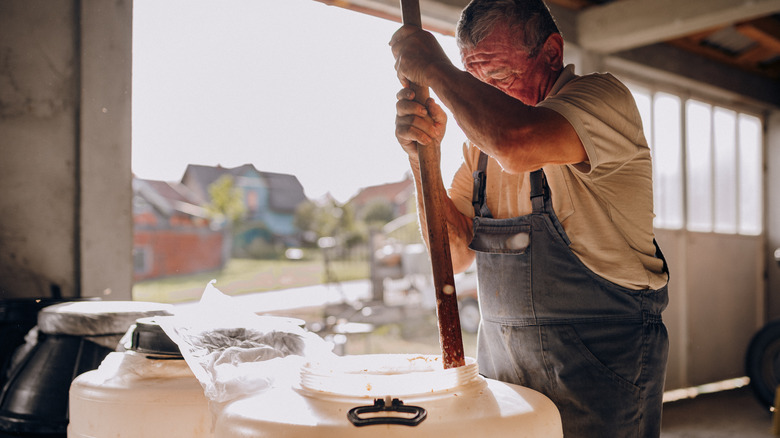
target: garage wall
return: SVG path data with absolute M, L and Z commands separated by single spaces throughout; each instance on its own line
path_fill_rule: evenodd
M 663 317 L 670 335 L 670 350 L 666 389 L 683 388 L 743 376 L 745 353 L 750 339 L 763 323 L 765 312 L 763 238 L 759 236 L 728 235 L 709 233 L 697 233 L 680 230 L 656 230 L 657 239 L 667 259 L 671 275 L 669 286 L 669 305 Z
M 0 157 L 0 277 L 0 298 L 65 296 L 102 296 L 109 299 L 130 299 L 131 280 L 130 149 L 130 99 L 132 2 L 115 0 L 52 1 L 44 0 L 1 0 L 0 5 Z
M 75 244 L 77 186 L 78 81 L 77 12 L 75 2 L 49 2 L 45 0 L 0 1 L 0 155 L 0 241 L 0 294 L 3 298 L 19 296 L 47 296 L 58 288 L 64 296 L 76 296 L 78 285 Z

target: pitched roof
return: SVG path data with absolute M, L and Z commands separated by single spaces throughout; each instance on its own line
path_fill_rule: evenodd
M 272 210 L 283 212 L 294 212 L 300 203 L 307 199 L 302 185 L 296 176 L 287 174 L 264 172 L 259 173 L 268 181 L 269 195 L 269 205 Z
M 296 175 L 258 171 L 251 163 L 232 168 L 197 165 L 189 164 L 181 181 L 194 192 L 198 197 L 201 204 L 207 204 L 209 200 L 208 187 L 223 175 L 231 175 L 237 178 L 246 177 L 250 174 L 254 174 L 265 181 L 269 194 L 269 207 L 273 210 L 278 212 L 293 213 L 300 203 L 306 200 L 303 188 Z
M 197 199 L 194 193 L 186 186 L 179 182 L 173 182 L 154 180 L 143 180 L 148 184 L 158 193 L 168 199 L 182 202 L 195 203 L 196 199 Z
M 379 185 L 366 187 L 361 190 L 348 202 L 356 206 L 363 206 L 377 199 L 382 199 L 394 204 L 400 204 L 406 201 L 414 191 L 414 184 L 412 178 L 408 176 L 403 180 L 398 182 Z
M 189 164 L 186 169 L 182 178 L 182 183 L 191 189 L 191 191 L 198 197 L 199 204 L 204 205 L 209 202 L 209 198 L 208 187 L 223 175 L 227 174 L 234 175 L 231 170 L 220 166 L 219 167 Z
M 197 197 L 185 186 L 178 182 L 170 182 L 155 180 L 147 180 L 134 177 L 132 183 L 134 193 L 142 197 L 157 210 L 165 216 L 170 216 L 177 212 L 196 217 L 208 218 L 204 208 L 199 205 Z

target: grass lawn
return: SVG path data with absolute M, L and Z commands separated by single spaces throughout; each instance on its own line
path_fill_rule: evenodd
M 324 262 L 320 259 L 285 260 L 231 259 L 222 270 L 137 282 L 132 289 L 133 300 L 172 303 L 198 300 L 209 281 L 213 279 L 217 280 L 216 285 L 220 291 L 229 295 L 285 289 L 320 284 L 328 280 Z M 369 278 L 369 262 L 333 261 L 330 267 L 332 280 L 345 281 Z

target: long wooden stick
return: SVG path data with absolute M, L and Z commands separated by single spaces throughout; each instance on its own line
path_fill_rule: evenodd
M 435 150 L 431 147 L 419 146 L 418 151 L 419 155 L 423 203 L 427 225 L 428 243 L 431 259 L 437 303 L 437 311 L 440 341 L 444 368 L 452 368 L 465 365 L 462 337 L 454 279 L 447 225 L 442 209 L 441 190 L 436 189 L 440 187 L 441 173 Z M 419 0 L 401 0 L 402 19 L 404 24 L 422 27 Z M 415 94 L 415 101 L 425 104 L 429 96 L 428 87 L 420 87 L 412 83 L 411 87 Z

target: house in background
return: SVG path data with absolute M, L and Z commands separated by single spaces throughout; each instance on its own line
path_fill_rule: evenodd
M 233 168 L 226 168 L 219 166 L 188 165 L 182 178 L 182 184 L 189 188 L 197 198 L 200 205 L 206 205 L 210 202 L 209 187 L 221 177 L 227 175 L 233 177 L 235 186 L 242 190 L 247 213 L 245 218 L 233 231 L 233 254 L 245 256 L 260 255 L 277 245 L 292 246 L 299 244 L 300 232 L 294 224 L 295 213 L 298 206 L 307 199 L 302 186 L 297 177 L 293 175 L 258 171 L 251 163 Z
M 416 211 L 415 188 L 414 182 L 411 176 L 407 175 L 405 179 L 398 182 L 366 187 L 360 190 L 348 203 L 353 207 L 356 217 L 362 218 L 371 207 L 377 204 L 384 204 L 391 209 L 393 218 L 397 218 Z
M 150 180 L 133 178 L 133 249 L 134 281 L 209 271 L 222 268 L 227 260 L 223 250 L 223 231 L 215 228 L 207 216 L 205 210 L 191 191 L 181 183 Z

